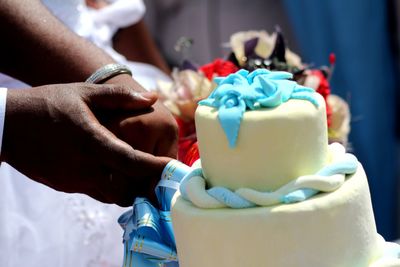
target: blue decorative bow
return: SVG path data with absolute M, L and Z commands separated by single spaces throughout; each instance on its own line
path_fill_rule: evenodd
M 291 99 L 295 99 L 308 100 L 316 106 L 318 106 L 318 102 L 315 96 L 315 90 L 299 85 L 294 81 L 288 80 L 293 78 L 292 73 L 277 71 L 272 72 L 266 69 L 258 69 L 250 73 L 246 70 L 242 69 L 235 73 L 231 74 L 226 77 L 218 77 L 214 79 L 218 86 L 210 95 L 207 99 L 200 101 L 199 104 L 218 108 L 218 118 L 228 140 L 231 148 L 235 147 L 243 114 L 248 109 L 253 110 L 261 108 L 270 108 L 275 107 Z
M 160 181 L 156 188 L 156 193 L 160 209 L 156 209 L 146 198 L 136 198 L 132 209 L 121 215 L 118 222 L 124 230 L 123 240 L 124 244 L 124 256 L 123 267 L 176 267 L 178 266 L 176 249 L 170 213 L 171 204 L 172 198 L 179 187 L 179 183 L 186 173 L 190 171 L 189 167 L 175 160 L 167 164 L 164 170 Z

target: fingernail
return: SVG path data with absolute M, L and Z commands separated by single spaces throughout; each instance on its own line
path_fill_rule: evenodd
M 148 101 L 152 100 L 156 95 L 155 93 L 151 92 L 134 92 L 133 95 L 134 97 L 142 99 Z

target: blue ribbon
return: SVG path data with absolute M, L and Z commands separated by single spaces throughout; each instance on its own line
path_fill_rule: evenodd
M 124 254 L 123 267 L 178 267 L 178 261 L 173 230 L 170 213 L 172 199 L 179 186 L 180 182 L 183 178 L 192 169 L 178 161 L 174 160 L 167 164 L 163 171 L 161 179 L 155 190 L 159 207 L 157 210 L 146 198 L 136 198 L 132 209 L 121 215 L 118 222 L 124 230 L 123 240 L 124 244 Z

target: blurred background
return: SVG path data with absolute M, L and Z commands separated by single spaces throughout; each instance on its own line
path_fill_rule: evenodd
M 231 50 L 229 43 L 231 35 L 238 32 L 251 30 L 273 32 L 279 26 L 289 48 L 313 69 L 330 64 L 330 53 L 336 54 L 336 62 L 330 82 L 332 94 L 339 95 L 348 103 L 351 113 L 350 149 L 363 165 L 368 177 L 378 232 L 388 241 L 400 240 L 400 212 L 399 181 L 400 177 L 399 108 L 396 103 L 399 96 L 399 64 L 400 2 L 394 0 L 181 0 L 96 0 L 41 0 L 50 10 L 57 17 L 71 30 L 102 48 L 118 62 L 129 66 L 137 80 L 146 88 L 156 88 L 156 81 L 171 81 L 170 70 L 182 64 L 183 59 L 188 59 L 199 66 L 227 56 Z M 121 266 L 123 251 L 121 239 L 122 230 L 115 220 L 127 209 L 98 202 L 85 195 L 61 193 L 31 180 L 3 162 L 0 171 L 0 203 L 4 203 L 0 216 L 0 246 L 0 266 L 93 266 L 112 267 Z M 30 86 L 0 73 L 0 85 L 9 88 L 22 88 Z M 192 46 L 184 53 L 176 51 L 175 45 L 182 36 L 193 40 Z
M 336 64 L 331 83 L 332 93 L 339 95 L 348 102 L 351 112 L 351 131 L 349 139 L 352 151 L 363 165 L 368 176 L 378 231 L 387 240 L 394 240 L 399 238 L 399 199 L 398 195 L 399 165 L 399 130 L 397 117 L 399 110 L 396 104 L 399 89 L 398 42 L 399 33 L 398 20 L 400 13 L 399 2 L 394 0 L 304 0 L 300 1 L 290 0 L 277 1 L 266 0 L 144 0 L 147 8 L 145 20 L 160 49 L 170 65 L 175 66 L 181 63 L 182 55 L 174 50 L 175 42 L 182 36 L 193 38 L 194 43 L 188 57 L 197 64 L 205 64 L 218 57 L 226 57 L 227 51 L 224 45 L 232 34 L 239 31 L 254 30 L 265 30 L 272 33 L 276 25 L 280 26 L 290 49 L 302 57 L 302 61 L 316 67 L 329 64 L 328 57 L 331 52 L 336 53 Z

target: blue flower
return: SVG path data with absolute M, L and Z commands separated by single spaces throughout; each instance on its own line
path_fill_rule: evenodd
M 243 115 L 246 110 L 253 110 L 265 107 L 275 107 L 291 99 L 297 99 L 308 100 L 318 107 L 318 103 L 315 97 L 313 89 L 298 85 L 295 81 L 288 80 L 292 78 L 292 73 L 278 71 L 274 72 L 264 69 L 258 69 L 250 73 L 246 70 L 242 69 L 235 73 L 231 74 L 226 77 L 218 77 L 214 79 L 218 86 L 210 95 L 207 99 L 200 101 L 199 104 L 217 108 L 219 121 L 228 139 L 229 145 L 232 148 L 236 146 L 236 141 L 238 136 L 240 125 Z

